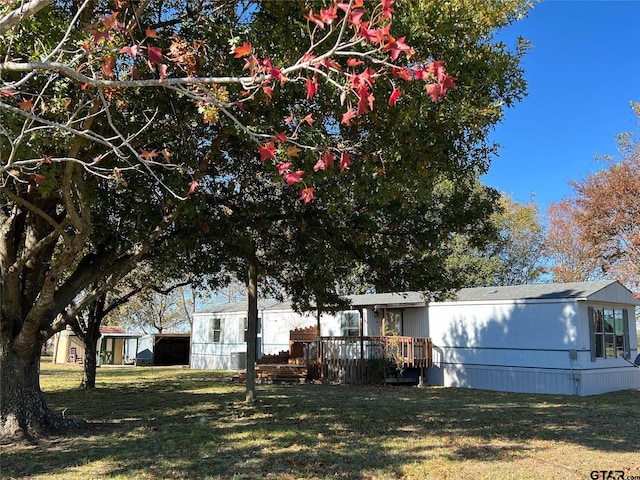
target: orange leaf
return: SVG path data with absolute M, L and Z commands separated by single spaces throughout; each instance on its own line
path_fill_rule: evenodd
M 234 49 L 235 57 L 233 58 L 242 58 L 242 57 L 250 55 L 252 51 L 252 44 L 245 42 L 244 42 L 242 46 L 237 47 Z
M 28 99 L 30 100 L 23 100 L 22 102 L 18 102 L 18 104 L 19 108 L 25 111 L 30 112 L 33 108 L 34 104 L 33 99 Z

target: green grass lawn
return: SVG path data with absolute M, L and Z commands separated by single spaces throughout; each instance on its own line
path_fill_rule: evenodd
M 260 385 L 256 404 L 245 406 L 243 385 L 232 380 L 226 373 L 166 367 L 100 368 L 95 391 L 78 391 L 81 369 L 43 363 L 41 383 L 50 407 L 69 418 L 83 418 L 90 422 L 89 429 L 41 439 L 35 444 L 2 445 L 1 477 L 43 479 L 130 479 L 270 478 L 279 479 L 318 478 L 326 479 L 539 478 L 589 479 L 592 470 L 624 470 L 626 476 L 640 476 L 640 391 L 631 391 L 584 398 L 561 396 L 510 394 L 463 389 L 371 386 L 363 387 L 328 385 Z

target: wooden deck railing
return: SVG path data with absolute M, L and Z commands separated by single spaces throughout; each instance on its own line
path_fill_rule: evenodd
M 347 383 L 371 383 L 383 378 L 385 369 L 390 364 L 399 369 L 407 369 L 412 368 L 425 369 L 432 366 L 432 346 L 430 338 L 424 338 L 393 336 L 382 337 L 319 337 L 316 342 L 316 352 L 314 365 L 310 365 L 312 373 L 319 378 L 326 380 Z

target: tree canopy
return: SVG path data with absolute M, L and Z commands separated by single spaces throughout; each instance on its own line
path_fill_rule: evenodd
M 110 290 L 140 263 L 168 251 L 187 268 L 199 265 L 215 273 L 233 267 L 225 255 L 234 250 L 237 264 L 248 251 L 261 255 L 261 263 L 285 272 L 283 284 L 302 299 L 312 277 L 315 292 L 335 292 L 322 276 L 345 271 L 345 259 L 360 259 L 368 282 L 380 288 L 390 285 L 446 288 L 430 267 L 443 257 L 439 245 L 451 231 L 466 230 L 492 207 L 490 189 L 469 198 L 470 179 L 486 168 L 495 149 L 485 138 L 504 108 L 524 95 L 519 45 L 514 53 L 492 39 L 493 32 L 525 14 L 527 2 L 503 2 L 496 8 L 462 1 L 448 2 L 444 16 L 441 3 L 424 1 L 326 2 L 267 2 L 231 1 L 209 2 L 59 2 L 35 0 L 27 3 L 5 2 L 0 7 L 0 202 L 0 357 L 2 388 L 2 434 L 36 429 L 57 423 L 47 410 L 37 382 L 40 345 Z M 330 245 L 332 256 L 319 254 Z

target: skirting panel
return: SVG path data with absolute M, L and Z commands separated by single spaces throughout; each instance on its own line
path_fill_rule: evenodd
M 640 369 L 632 367 L 626 368 L 591 370 L 574 370 L 484 366 L 480 365 L 462 365 L 442 364 L 438 367 L 430 368 L 428 372 L 428 384 L 452 387 L 464 387 L 508 392 L 575 395 L 586 396 L 621 390 L 640 389 Z

